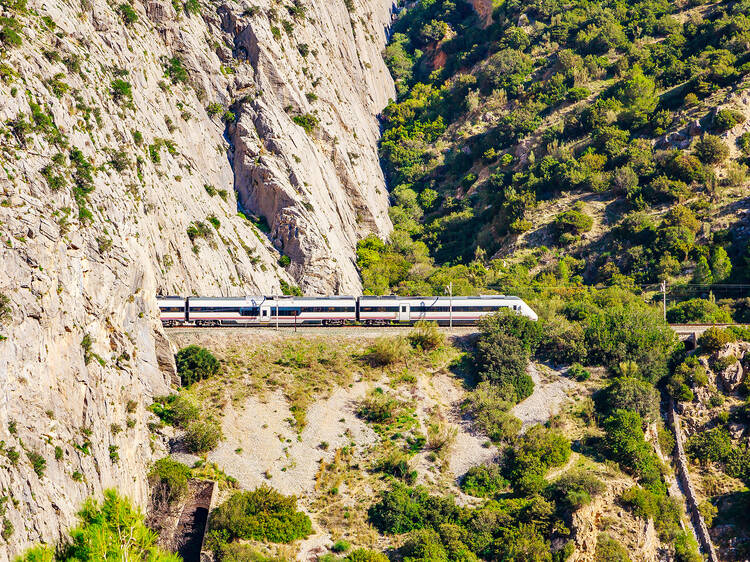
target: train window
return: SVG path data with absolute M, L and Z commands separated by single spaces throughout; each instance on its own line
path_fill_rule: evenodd
M 184 307 L 180 306 L 181 307 L 168 307 L 160 306 L 160 311 L 163 312 L 184 312 Z
M 350 312 L 354 312 L 356 308 L 348 306 L 331 306 L 323 307 L 311 306 L 309 307 L 302 307 L 302 312 L 319 313 L 331 313 Z
M 286 307 L 279 307 L 277 313 L 278 316 L 299 316 L 300 312 L 300 308 Z
M 239 310 L 241 316 L 258 316 L 259 314 L 259 307 L 250 307 L 246 308 L 240 308 L 240 312 Z
M 399 308 L 398 306 L 360 306 L 360 312 L 398 312 Z
M 190 309 L 191 312 L 218 312 L 229 313 L 233 312 L 237 313 L 241 312 L 239 307 L 219 306 L 213 306 L 197 307 L 191 306 Z

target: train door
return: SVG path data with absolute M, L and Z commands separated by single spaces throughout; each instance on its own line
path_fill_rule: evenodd
M 399 309 L 399 316 L 398 320 L 401 322 L 406 322 L 410 321 L 410 307 L 409 303 L 401 303 Z
M 261 306 L 260 309 L 260 322 L 265 323 L 269 322 L 270 320 L 270 306 L 266 305 L 267 306 Z

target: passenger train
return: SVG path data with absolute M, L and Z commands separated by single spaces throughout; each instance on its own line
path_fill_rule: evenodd
M 537 321 L 537 314 L 519 297 L 499 295 L 482 296 L 429 297 L 369 296 L 356 297 L 350 296 L 306 297 L 287 296 L 277 297 L 253 296 L 227 298 L 189 297 L 185 298 L 174 296 L 157 297 L 161 320 L 164 326 L 189 326 L 212 327 L 216 326 L 311 325 L 335 326 L 356 324 L 371 325 L 409 325 L 421 320 L 434 321 L 441 325 L 473 325 L 482 317 L 506 308 Z

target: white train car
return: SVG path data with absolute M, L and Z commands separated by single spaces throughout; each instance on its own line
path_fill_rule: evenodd
M 356 321 L 356 298 L 343 296 L 337 297 L 298 297 L 284 296 L 278 297 L 248 296 L 236 298 L 213 298 L 191 297 L 187 299 L 187 322 L 199 326 L 244 325 L 301 325 L 305 324 L 338 325 Z
M 185 299 L 178 296 L 166 296 L 162 297 L 157 297 L 157 303 L 160 315 L 160 319 L 165 327 L 184 324 L 186 319 L 185 314 Z
M 484 295 L 480 296 L 435 297 L 400 297 L 396 296 L 378 297 L 359 297 L 359 319 L 362 323 L 375 325 L 413 323 L 421 320 L 432 321 L 442 325 L 452 324 L 457 325 L 475 324 L 480 318 L 507 309 L 535 320 L 539 319 L 536 314 L 520 297 L 498 295 Z
M 304 324 L 331 325 L 342 325 L 356 322 L 357 298 L 352 296 L 306 297 L 297 297 L 283 296 L 284 297 L 268 297 L 261 308 L 261 321 L 274 324 L 278 321 L 279 325 L 300 325 Z
M 186 313 L 186 321 L 197 326 L 243 325 L 258 323 L 261 304 L 266 298 L 262 296 L 247 296 L 245 297 L 226 297 L 222 298 L 202 297 L 187 297 L 186 302 L 187 306 Z

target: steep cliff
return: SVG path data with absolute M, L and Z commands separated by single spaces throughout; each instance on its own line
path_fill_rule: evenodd
M 0 17 L 0 303 L 0 497 L 7 496 L 0 519 L 0 562 L 36 541 L 54 541 L 72 521 L 83 497 L 115 485 L 142 503 L 146 497 L 145 470 L 162 446 L 149 440 L 147 405 L 153 395 L 166 392 L 174 369 L 171 352 L 156 319 L 154 294 L 232 294 L 281 292 L 281 281 L 300 284 L 309 291 L 360 290 L 352 259 L 356 239 L 369 232 L 388 232 L 387 199 L 375 150 L 378 133 L 376 116 L 393 86 L 380 58 L 391 3 L 378 1 L 316 2 L 285 5 L 277 2 L 208 4 L 152 1 L 128 3 L 1 0 Z M 289 269 L 278 266 L 279 249 L 293 260 Z

